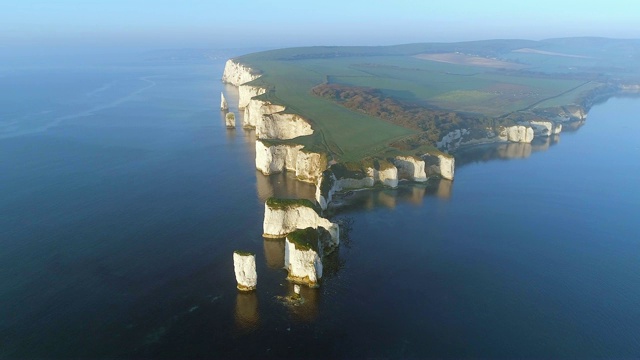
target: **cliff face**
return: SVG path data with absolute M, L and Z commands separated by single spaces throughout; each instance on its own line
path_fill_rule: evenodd
M 304 136 L 313 134 L 313 130 L 308 122 L 300 116 L 293 114 L 273 113 L 275 114 L 263 115 L 256 124 L 256 136 L 260 139 L 278 139 L 283 140 L 292 139 L 300 136 Z
M 334 246 L 339 245 L 339 226 L 322 217 L 312 208 L 301 204 L 297 204 L 285 206 L 269 206 L 269 202 L 265 203 L 265 213 L 263 225 L 264 237 L 281 238 L 298 229 L 304 229 L 310 227 L 314 229 L 321 227 L 328 231 Z
M 395 166 L 391 166 L 383 169 L 368 168 L 367 173 L 368 177 L 372 179 L 373 183 L 377 183 L 394 188 L 398 186 L 398 170 Z
M 412 181 L 421 182 L 425 182 L 427 178 L 425 170 L 425 163 L 423 160 L 410 156 L 397 156 L 393 162 L 398 170 L 398 175 L 400 179 L 404 179 Z
M 239 99 L 238 108 L 243 109 L 247 107 L 251 99 L 254 97 L 265 93 L 267 91 L 263 88 L 254 86 L 246 85 L 240 85 L 238 88 L 238 93 Z
M 525 143 L 530 143 L 534 137 L 534 133 L 533 128 L 520 125 L 513 125 L 515 126 L 503 127 L 499 129 L 498 138 L 502 141 L 514 142 Z
M 562 129 L 562 124 L 556 124 L 550 121 L 531 121 L 530 123 L 534 131 L 535 136 L 549 136 L 556 135 L 560 133 Z
M 299 283 L 303 283 L 313 287 L 313 286 L 317 286 L 318 281 L 322 278 L 323 267 L 319 253 L 311 249 L 306 249 L 296 248 L 296 245 L 287 237 L 285 241 L 285 267 L 288 272 L 288 279 Z
M 227 101 L 225 98 L 223 93 L 221 91 L 221 103 L 220 107 L 222 111 L 228 110 L 229 109 Z
M 257 79 L 260 75 L 253 73 L 251 69 L 230 59 L 226 62 L 222 78 L 222 81 L 236 86 L 239 86 L 250 81 Z
M 265 175 L 282 172 L 286 170 L 295 172 L 296 177 L 300 180 L 311 183 L 316 183 L 327 165 L 326 157 L 322 154 L 304 151 L 302 145 L 286 144 L 265 145 L 264 141 L 256 140 L 256 168 Z
M 244 110 L 243 127 L 248 128 L 256 128 L 257 124 L 261 121 L 263 115 L 267 115 L 283 111 L 285 108 L 284 106 L 271 104 L 271 103 L 266 101 L 254 99 L 250 99 L 247 105 Z
M 237 282 L 237 287 L 239 290 L 246 291 L 255 290 L 257 283 L 257 276 L 256 269 L 255 256 L 256 255 L 238 252 L 234 252 L 233 256 L 234 264 L 234 270 Z
M 430 154 L 426 154 L 422 157 L 425 162 L 426 172 L 428 176 L 438 176 L 444 179 L 453 180 L 454 176 L 455 166 L 455 158 L 441 154 L 435 155 Z

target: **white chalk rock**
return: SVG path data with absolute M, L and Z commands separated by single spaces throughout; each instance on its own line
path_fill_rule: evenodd
M 284 106 L 271 104 L 271 103 L 266 101 L 254 99 L 250 99 L 247 105 L 244 110 L 243 127 L 248 128 L 256 128 L 257 124 L 261 121 L 263 115 L 268 115 L 279 112 L 284 111 L 285 107 Z
M 321 258 L 318 249 L 317 238 L 310 241 L 316 241 L 315 246 L 299 243 L 287 236 L 285 243 L 285 267 L 288 272 L 288 279 L 295 282 L 305 284 L 313 287 L 317 286 L 318 282 L 322 277 L 323 268 Z
M 261 116 L 256 126 L 256 136 L 260 139 L 277 139 L 284 140 L 313 134 L 313 130 L 309 122 L 298 115 L 293 114 L 275 113 L 273 114 L 265 115 Z
M 534 136 L 548 136 L 555 135 L 560 133 L 562 129 L 562 124 L 556 124 L 550 121 L 531 121 L 530 124 L 534 130 Z
M 221 102 L 220 109 L 224 111 L 229 109 L 227 101 L 224 96 L 225 95 L 221 92 Z
M 294 172 L 297 179 L 301 181 L 315 184 L 318 180 L 327 166 L 327 160 L 325 155 L 304 150 L 302 145 L 288 144 L 272 144 L 266 145 L 262 140 L 256 140 L 256 169 L 267 175 L 278 173 L 284 171 L 290 171 Z
M 312 202 L 308 200 L 291 200 L 275 199 L 271 198 L 265 204 L 265 213 L 263 225 L 263 237 L 281 238 L 298 229 L 312 228 L 316 229 L 319 227 L 323 228 L 329 232 L 333 246 L 339 245 L 339 226 L 320 216 L 316 211 Z
M 533 128 L 520 125 L 513 125 L 515 126 L 504 127 L 500 128 L 498 136 L 500 140 L 504 141 L 526 143 L 530 143 L 534 137 L 534 133 Z
M 257 79 L 260 75 L 255 72 L 249 67 L 230 59 L 226 62 L 222 78 L 223 82 L 238 86 L 247 82 Z
M 237 288 L 242 291 L 250 291 L 255 289 L 257 284 L 257 278 L 255 256 L 254 254 L 237 251 L 235 251 L 233 255 L 234 264 L 234 268 L 237 284 Z
M 398 178 L 403 179 L 419 182 L 425 182 L 427 179 L 425 169 L 425 162 L 421 159 L 410 156 L 397 156 L 393 161 L 398 170 Z
M 332 172 L 329 171 L 320 176 L 316 186 L 315 198 L 322 210 L 326 210 L 328 206 L 332 199 L 333 195 L 336 191 L 336 178 Z
M 247 85 L 240 85 L 238 88 L 238 93 L 239 99 L 238 108 L 242 109 L 246 108 L 253 97 L 266 93 L 266 89 L 260 87 Z
M 367 168 L 367 175 L 373 179 L 374 183 L 380 183 L 385 186 L 388 186 L 394 188 L 398 186 L 398 169 L 392 164 L 388 162 L 384 161 L 378 161 L 379 168 Z
M 427 175 L 430 176 L 435 175 L 448 180 L 453 180 L 454 176 L 455 168 L 455 160 L 452 156 L 448 156 L 443 154 L 426 154 L 422 156 L 425 162 Z

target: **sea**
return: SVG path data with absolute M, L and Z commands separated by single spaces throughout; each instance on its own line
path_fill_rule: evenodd
M 325 259 L 325 275 L 319 288 L 301 288 L 302 302 L 294 304 L 282 300 L 294 292 L 285 275 L 283 241 L 262 238 L 263 205 L 267 197 L 312 198 L 315 188 L 286 174 L 265 176 L 255 170 L 255 135 L 253 130 L 226 129 L 218 98 L 224 91 L 238 120 L 237 90 L 220 82 L 225 60 L 240 51 L 182 51 L 146 53 L 133 60 L 96 60 L 0 66 L 0 358 L 268 358 L 291 357 L 340 358 L 640 358 L 640 141 L 640 98 L 613 98 L 592 108 L 585 123 L 568 126 L 559 136 L 528 144 L 477 147 L 458 154 L 455 181 L 431 181 L 426 184 L 401 183 L 400 188 L 352 192 L 338 198 L 331 219 L 342 224 L 343 241 L 339 249 Z M 236 289 L 232 256 L 234 250 L 256 252 L 258 284 L 255 292 L 241 293 Z

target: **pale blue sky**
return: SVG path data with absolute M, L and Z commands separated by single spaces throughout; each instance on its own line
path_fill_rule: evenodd
M 72 43 L 86 45 L 117 45 L 159 47 L 234 47 L 361 44 L 366 45 L 403 43 L 429 41 L 453 41 L 495 38 L 520 38 L 535 39 L 571 36 L 594 36 L 640 38 L 640 5 L 634 0 L 589 1 L 583 0 L 492 1 L 450 0 L 431 1 L 325 0 L 310 1 L 278 0 L 265 1 L 229 0 L 189 0 L 179 1 L 157 0 L 4 0 L 0 14 L 0 45 L 58 45 Z

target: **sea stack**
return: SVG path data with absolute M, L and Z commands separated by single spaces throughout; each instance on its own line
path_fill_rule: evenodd
M 228 104 L 225 98 L 223 93 L 221 91 L 221 103 L 220 107 L 222 111 L 225 111 L 229 109 Z
M 321 259 L 321 246 L 319 242 L 319 235 L 318 230 L 310 227 L 309 228 L 296 230 L 287 235 L 285 242 L 285 267 L 288 272 L 288 279 L 295 283 L 308 285 L 310 287 L 319 287 L 318 283 L 322 276 L 323 267 Z
M 235 128 L 236 125 L 235 114 L 230 112 L 225 115 L 225 122 L 226 126 L 228 129 L 232 129 Z
M 251 291 L 255 289 L 257 284 L 257 276 L 256 269 L 255 254 L 242 251 L 234 251 L 233 255 L 234 263 L 234 268 L 237 285 L 238 290 L 245 291 Z

